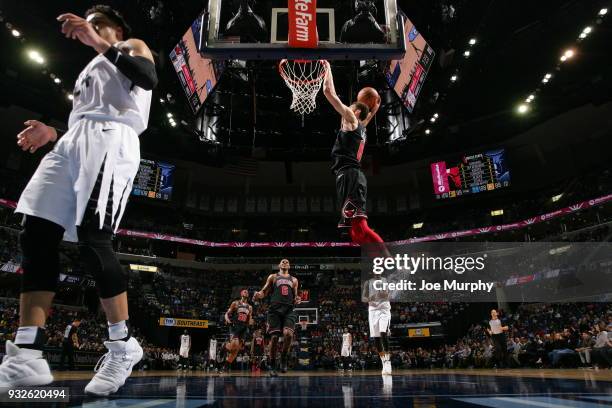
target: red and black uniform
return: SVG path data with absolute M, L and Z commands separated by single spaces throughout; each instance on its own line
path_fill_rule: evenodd
M 331 169 L 336 177 L 336 185 L 338 202 L 340 206 L 341 219 L 338 225 L 339 228 L 351 226 L 351 219 L 357 217 L 367 218 L 366 211 L 367 189 L 367 181 L 365 176 L 361 170 L 361 160 L 367 137 L 365 128 L 360 122 L 354 131 L 339 131 L 331 153 L 332 159 L 332 165 Z
M 253 347 L 253 357 L 263 357 L 264 353 L 265 345 L 263 336 L 253 337 L 254 346 Z
M 234 315 L 233 324 L 231 333 L 232 337 L 239 338 L 242 342 L 247 334 L 251 311 L 249 303 L 239 300 Z
M 294 299 L 293 278 L 289 275 L 283 275 L 279 272 L 276 276 L 272 293 L 270 306 L 268 310 L 267 319 L 267 329 L 268 333 L 272 334 L 276 332 L 280 332 L 285 328 L 293 330 L 297 321 L 297 317 L 294 311 Z

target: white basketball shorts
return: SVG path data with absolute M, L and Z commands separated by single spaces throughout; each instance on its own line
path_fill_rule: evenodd
M 370 337 L 380 337 L 382 333 L 388 332 L 390 324 L 391 316 L 390 310 L 386 309 L 369 309 L 369 315 Z
M 21 196 L 16 209 L 17 213 L 39 217 L 58 224 L 65 229 L 64 240 L 78 242 L 76 227 L 80 225 L 98 176 L 102 171 L 96 214 L 99 218 L 100 229 L 104 224 L 112 184 L 112 205 L 111 220 L 105 220 L 116 231 L 124 211 L 140 161 L 140 148 L 138 135 L 132 128 L 122 123 L 111 121 L 98 121 L 82 119 L 77 122 L 59 139 L 52 151 L 45 155 Z

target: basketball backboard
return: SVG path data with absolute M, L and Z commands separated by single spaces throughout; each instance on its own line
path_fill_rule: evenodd
M 209 0 L 207 12 L 202 15 L 202 32 L 199 49 L 203 57 L 214 59 L 266 59 L 270 60 L 291 59 L 363 60 L 368 59 L 391 60 L 401 59 L 405 53 L 406 47 L 403 32 L 403 18 L 397 9 L 396 0 L 359 0 L 352 2 L 350 7 L 333 0 L 274 0 L 268 1 L 242 0 Z M 296 31 L 298 37 L 302 34 L 310 44 L 296 42 Z M 290 46 L 289 38 L 293 39 Z

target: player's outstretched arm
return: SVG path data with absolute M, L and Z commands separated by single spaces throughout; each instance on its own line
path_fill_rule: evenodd
M 371 108 L 366 118 L 363 122 L 364 126 L 367 126 L 372 119 L 373 119 L 380 107 L 381 101 L 380 95 L 378 101 L 375 106 Z
M 300 304 L 301 302 L 301 298 L 299 295 L 299 282 L 297 278 L 293 277 L 293 284 L 294 296 L 294 300 L 295 304 Z
M 346 121 L 353 124 L 357 125 L 357 119 L 354 114 L 349 107 L 344 104 L 339 98 L 335 90 L 332 71 L 329 62 L 325 61 L 324 63 L 326 67 L 326 72 L 323 85 L 323 91 L 325 96 L 328 101 L 332 106 L 342 117 Z
M 263 298 L 267 295 L 271 288 L 274 283 L 275 275 L 271 273 L 268 277 L 264 286 L 260 291 L 254 293 L 253 300 L 256 301 Z
M 236 303 L 234 300 L 230 305 L 224 316 L 225 320 L 225 321 L 227 324 L 231 324 L 231 319 L 228 317 L 232 314 L 236 307 Z

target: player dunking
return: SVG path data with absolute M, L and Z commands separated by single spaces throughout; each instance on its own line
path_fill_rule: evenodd
M 341 370 L 346 370 L 344 369 L 352 370 L 351 356 L 352 352 L 352 336 L 348 328 L 345 328 L 342 336 L 341 359 L 342 359 L 341 366 Z
M 55 293 L 60 272 L 59 246 L 62 239 L 78 242 L 83 262 L 95 279 L 108 325 L 109 340 L 104 342 L 107 349 L 97 373 L 85 388 L 85 392 L 104 396 L 116 392 L 131 374 L 133 366 L 141 360 L 143 351 L 137 340 L 131 336 L 128 323 L 127 278 L 113 251 L 111 237 L 118 227 L 140 163 L 139 135 L 147 128 L 153 88 L 158 84 L 153 57 L 145 42 L 137 39 L 129 39 L 130 29 L 121 15 L 108 6 L 95 6 L 85 13 L 86 19 L 73 14 L 62 14 L 56 19 L 62 24 L 61 31 L 67 37 L 92 48 L 97 54 L 79 75 L 74 90 L 73 108 L 70 114 L 67 133 L 60 138 L 55 129 L 35 120 L 25 121 L 27 128 L 18 135 L 17 144 L 25 151 L 33 152 L 50 142 L 57 142 L 52 151 L 46 154 L 20 197 L 16 212 L 24 214 L 24 228 L 20 234 L 20 242 L 23 253 L 19 327 L 14 342 L 6 341 L 6 355 L 0 367 L 0 392 L 16 386 L 44 385 L 53 381 L 49 366 L 41 353 L 46 341 L 44 328 Z
M 299 282 L 297 278 L 293 277 L 289 274 L 290 264 L 287 259 L 282 259 L 279 264 L 279 273 L 269 275 L 263 288 L 254 294 L 254 301 L 264 298 L 268 293 L 272 292 L 270 304 L 268 311 L 267 322 L 268 332 L 271 336 L 270 349 L 270 361 L 271 365 L 270 376 L 277 376 L 276 358 L 279 335 L 282 331 L 283 337 L 283 348 L 281 354 L 281 373 L 287 372 L 287 355 L 291 346 L 293 339 L 294 330 L 297 319 L 294 309 L 294 304 L 298 304 L 302 301 L 298 295 Z
M 370 329 L 370 337 L 375 339 L 376 345 L 382 364 L 382 375 L 388 375 L 392 374 L 392 368 L 390 360 L 388 333 L 390 327 L 391 313 L 391 308 L 388 291 L 375 289 L 374 285 L 374 281 L 379 280 L 387 281 L 385 278 L 372 278 L 364 283 L 362 293 L 362 302 L 368 302 L 368 317 Z
M 221 371 L 228 370 L 235 359 L 238 353 L 243 346 L 246 334 L 248 330 L 248 326 L 253 324 L 252 315 L 252 307 L 248 302 L 249 291 L 245 289 L 240 292 L 241 298 L 232 302 L 224 317 L 227 324 L 232 326 L 231 338 L 227 348 L 228 355 Z
M 366 209 L 367 191 L 367 181 L 361 169 L 361 160 L 366 141 L 366 127 L 375 115 L 380 106 L 380 98 L 371 110 L 365 103 L 355 102 L 349 106 L 344 105 L 337 95 L 335 89 L 330 63 L 326 62 L 326 74 L 323 85 L 324 95 L 332 106 L 341 116 L 341 126 L 331 153 L 333 162 L 331 168 L 336 177 L 336 187 L 341 216 L 338 228 L 350 228 L 350 236 L 352 241 L 359 244 L 374 243 L 383 243 L 381 237 L 368 226 Z

